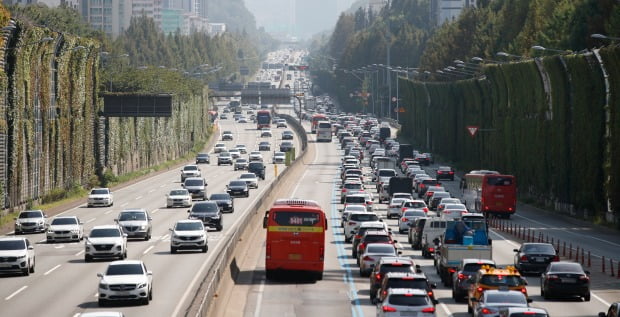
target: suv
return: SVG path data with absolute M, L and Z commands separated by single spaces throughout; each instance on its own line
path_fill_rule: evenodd
M 367 231 L 380 230 L 384 230 L 390 232 L 391 230 L 386 223 L 379 221 L 374 222 L 364 222 L 360 225 L 355 234 L 352 241 L 352 253 L 353 251 L 352 257 L 356 258 L 357 254 L 357 246 L 364 235 Z
M 253 161 L 248 164 L 248 172 L 250 172 L 255 174 L 260 178 L 263 180 L 265 179 L 265 167 L 263 163 L 257 161 Z
M 445 179 L 452 181 L 454 181 L 454 176 L 455 172 L 454 172 L 453 168 L 446 166 L 441 166 L 437 169 L 436 174 L 436 180 Z
M 113 206 L 113 196 L 109 188 L 93 188 L 87 198 L 87 207 L 92 207 L 98 205 L 104 206 L 108 207 Z
M 196 165 L 185 165 L 181 171 L 181 182 L 184 182 L 186 178 L 191 177 L 199 177 L 201 176 L 201 172 L 200 168 Z
M 390 272 L 416 273 L 421 273 L 421 269 L 420 266 L 415 264 L 414 260 L 408 257 L 382 257 L 376 264 L 370 276 L 370 298 L 371 302 L 375 300 L 375 297 L 385 275 Z
M 110 301 L 138 300 L 143 304 L 147 305 L 152 298 L 152 272 L 147 270 L 144 264 L 141 260 L 123 260 L 110 263 L 105 273 L 99 273 L 96 275 L 100 278 L 98 290 L 98 302 L 99 306 L 105 306 Z
M 196 157 L 196 164 L 203 163 L 209 164 L 210 162 L 210 157 L 208 153 L 198 153 Z
M 244 158 L 237 158 L 235 161 L 234 166 L 234 170 L 247 170 L 248 164 L 248 160 Z
M 35 272 L 35 253 L 34 248 L 28 239 L 20 237 L 0 237 L 0 259 L 2 263 L 0 266 L 0 271 L 13 271 L 20 272 L 25 276 Z
M 173 228 L 168 229 L 171 231 L 170 246 L 170 252 L 175 253 L 180 249 L 201 249 L 203 253 L 206 253 L 208 249 L 208 245 L 206 233 L 206 230 L 201 220 L 178 220 Z
M 233 161 L 232 156 L 229 151 L 223 151 L 218 154 L 218 166 L 225 164 L 228 165 L 233 165 Z
M 147 209 L 138 208 L 134 209 L 125 209 L 120 212 L 118 218 L 114 220 L 120 225 L 124 233 L 130 238 L 142 238 L 146 241 L 150 240 L 151 236 L 152 228 L 152 219 L 146 210 Z
M 215 201 L 223 212 L 226 211 L 230 212 L 234 212 L 234 201 L 232 197 L 227 193 L 215 193 L 210 195 L 209 200 L 211 201 Z
M 192 198 L 199 198 L 204 201 L 207 197 L 206 189 L 207 184 L 204 178 L 197 177 L 195 178 L 187 178 L 183 184 L 183 188 L 188 190 Z
M 430 283 L 425 274 L 421 273 L 399 272 L 388 272 L 383 278 L 380 286 L 375 296 L 375 301 L 383 301 L 389 290 L 389 289 L 400 288 L 419 289 L 424 290 L 431 299 L 435 300 L 435 296 L 433 289 L 438 286 L 434 283 Z
M 249 188 L 247 182 L 244 180 L 236 179 L 238 180 L 231 180 L 228 185 L 226 185 L 228 195 L 233 196 L 233 197 L 238 196 L 245 197 L 249 197 Z
M 94 258 L 102 258 L 115 257 L 121 259 L 127 258 L 127 236 L 118 225 L 105 225 L 101 226 L 94 226 L 90 232 L 90 235 L 85 238 L 85 262 L 90 262 Z
M 457 302 L 464 301 L 468 293 L 471 284 L 470 280 L 478 271 L 483 265 L 494 268 L 497 266 L 493 260 L 483 259 L 475 259 L 469 258 L 461 260 L 456 272 L 452 276 L 452 298 Z
M 361 223 L 373 221 L 373 222 L 380 221 L 379 217 L 375 213 L 361 212 L 352 212 L 344 223 L 344 228 L 345 242 L 350 242 Z
M 259 151 L 270 151 L 271 149 L 270 142 L 266 141 L 260 141 L 258 147 Z
M 58 217 L 55 217 L 51 222 L 48 227 L 46 235 L 46 241 L 49 243 L 60 240 L 79 241 L 83 240 L 83 223 L 75 216 L 62 216 Z
M 222 220 L 222 215 L 221 211 L 219 207 L 215 201 L 205 201 L 194 204 L 190 210 L 188 210 L 189 215 L 187 219 L 196 219 L 201 220 L 206 227 L 215 227 L 216 231 L 220 231 L 223 229 Z
M 233 135 L 231 131 L 224 131 L 222 134 L 222 141 L 231 140 L 232 142 L 233 138 Z
M 431 186 L 439 186 L 442 184 L 436 179 L 428 178 L 430 179 L 425 179 L 420 182 L 418 186 L 417 192 L 419 198 L 423 198 L 426 193 L 427 189 Z
M 27 210 L 19 213 L 19 214 L 15 219 L 15 226 L 14 224 L 15 235 L 21 234 L 29 232 L 45 232 L 46 228 L 45 218 L 48 216 L 41 210 Z
M 471 284 L 468 293 L 468 307 L 474 307 L 477 300 L 479 300 L 485 291 L 502 289 L 505 290 L 514 290 L 519 291 L 527 297 L 528 296 L 526 287 L 527 281 L 523 278 L 515 267 L 511 266 L 507 266 L 506 268 L 500 269 L 489 266 L 482 266 L 475 275 L 468 280 Z
M 294 149 L 294 145 L 293 142 L 289 141 L 282 141 L 279 147 L 280 151 L 283 152 L 287 152 Z
M 434 315 L 437 301 L 430 298 L 424 290 L 416 289 L 412 289 L 394 288 L 387 291 L 383 301 L 378 304 L 377 309 L 377 317 L 418 316 L 430 314 Z

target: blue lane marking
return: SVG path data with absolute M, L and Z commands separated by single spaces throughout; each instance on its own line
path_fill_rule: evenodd
M 331 209 L 332 225 L 332 230 L 333 240 L 340 243 L 336 243 L 338 260 L 341 268 L 345 270 L 346 273 L 343 277 L 343 282 L 349 286 L 349 297 L 352 303 L 351 312 L 353 317 L 363 317 L 364 314 L 361 308 L 357 290 L 355 284 L 350 267 L 349 267 L 345 261 L 346 256 L 344 246 L 344 241 L 336 235 L 336 228 L 339 228 L 339 220 L 341 217 L 337 209 L 337 205 L 333 202 L 337 199 L 336 195 L 337 191 L 336 184 L 337 178 L 334 178 L 332 185 Z

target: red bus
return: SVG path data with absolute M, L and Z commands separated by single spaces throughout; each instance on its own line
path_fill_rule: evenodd
M 270 128 L 271 120 L 271 111 L 269 110 L 258 110 L 256 115 L 257 129 L 259 130 L 263 128 Z
M 471 212 L 476 212 L 483 213 L 487 216 L 491 214 L 508 218 L 516 212 L 516 178 L 511 175 L 503 175 L 493 171 L 479 170 L 477 171 L 472 171 L 464 176 L 464 181 L 462 184 L 464 203 Z
M 274 279 L 281 272 L 291 271 L 300 272 L 306 272 L 312 274 L 315 279 L 321 280 L 323 276 L 325 248 L 325 233 L 327 229 L 327 217 L 317 202 L 310 200 L 288 199 L 278 199 L 270 210 L 266 212 L 263 222 L 263 227 L 267 229 L 266 238 L 266 247 L 265 266 L 267 279 Z
M 314 114 L 311 119 L 311 133 L 316 133 L 318 127 L 318 123 L 321 121 L 329 121 L 326 115 L 322 114 Z

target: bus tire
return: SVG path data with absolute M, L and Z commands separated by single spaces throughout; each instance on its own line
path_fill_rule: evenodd
M 275 274 L 273 270 L 266 270 L 265 273 L 266 279 L 269 280 L 273 280 L 275 278 Z
M 316 272 L 315 277 L 316 280 L 319 281 L 323 279 L 323 273 L 322 271 L 320 272 Z

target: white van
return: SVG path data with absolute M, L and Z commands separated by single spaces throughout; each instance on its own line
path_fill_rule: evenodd
M 330 122 L 326 121 L 320 121 L 319 123 L 318 121 L 317 129 L 316 134 L 317 132 L 316 141 L 319 142 L 331 142 L 332 140 L 332 126 Z
M 431 258 L 435 251 L 436 246 L 434 240 L 436 239 L 440 239 L 441 236 L 445 234 L 446 226 L 448 220 L 440 218 L 434 217 L 426 221 L 422 230 L 421 242 L 420 244 L 422 252 L 422 256 L 426 258 Z

